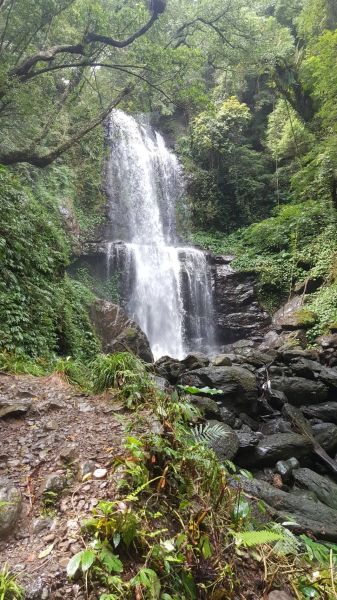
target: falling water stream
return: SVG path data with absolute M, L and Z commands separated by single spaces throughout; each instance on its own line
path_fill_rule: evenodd
M 111 115 L 109 126 L 109 144 L 110 150 L 106 179 L 110 205 L 111 230 L 107 247 L 107 275 L 117 271 L 120 275 L 122 288 L 127 299 L 127 311 L 138 323 L 148 337 L 155 359 L 167 355 L 180 359 L 184 357 L 190 349 L 207 351 L 214 343 L 212 288 L 210 270 L 204 253 L 192 247 L 180 247 L 176 233 L 176 202 L 182 191 L 182 179 L 180 166 L 176 157 L 167 147 L 161 135 L 152 129 L 146 120 L 137 119 L 116 109 Z

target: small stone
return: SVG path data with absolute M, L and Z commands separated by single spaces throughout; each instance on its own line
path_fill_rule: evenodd
M 268 596 L 268 600 L 294 600 L 294 597 L 283 591 L 277 590 L 273 590 Z
M 33 533 L 37 535 L 43 531 L 48 530 L 50 530 L 53 523 L 53 520 L 48 518 L 42 518 L 42 517 L 34 520 L 32 527 Z
M 79 524 L 77 520 L 73 519 L 67 521 L 67 529 L 71 531 L 75 531 L 79 529 Z
M 88 404 L 86 403 L 80 403 L 78 406 L 79 413 L 80 412 L 84 413 L 93 412 L 94 410 L 94 408 Z
M 53 472 L 48 475 L 44 482 L 42 486 L 42 492 L 49 492 L 49 491 L 57 493 L 61 492 L 64 488 L 66 484 L 65 476 L 61 473 Z
M 71 444 L 67 446 L 65 446 L 60 453 L 60 459 L 67 463 L 72 462 L 74 461 L 77 456 L 77 444 Z
M 79 479 L 82 480 L 88 476 L 90 476 L 95 470 L 96 466 L 94 461 L 92 460 L 88 460 L 81 464 L 79 471 Z
M 41 598 L 41 600 L 47 600 L 49 597 L 49 592 L 48 588 L 44 588 L 42 591 Z
M 68 564 L 69 560 L 69 558 L 65 557 L 63 557 L 59 559 L 59 564 L 62 568 L 66 568 Z
M 106 477 L 107 473 L 107 469 L 101 468 L 97 468 L 93 473 L 93 477 L 96 479 L 102 479 Z
M 45 431 L 50 431 L 58 429 L 59 426 L 57 421 L 53 420 L 50 420 L 45 423 L 43 427 Z

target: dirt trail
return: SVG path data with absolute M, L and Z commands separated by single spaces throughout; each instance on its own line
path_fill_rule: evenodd
M 92 508 L 101 498 L 112 499 L 115 492 L 115 484 L 110 470 L 114 458 L 121 452 L 125 429 L 130 420 L 130 413 L 125 412 L 122 405 L 111 394 L 98 397 L 84 395 L 57 376 L 41 378 L 0 374 L 0 407 L 17 407 L 17 412 L 0 418 L 0 482 L 4 477 L 21 490 L 23 500 L 21 513 L 7 539 L 0 541 L 0 565 L 8 564 L 9 568 L 14 571 L 27 590 L 27 600 L 40 599 L 76 598 L 80 600 L 84 597 L 80 585 L 69 583 L 66 576 L 66 565 L 73 554 L 83 548 L 80 532 L 80 522 L 89 516 Z M 48 495 L 47 507 L 42 492 L 48 480 L 47 487 L 64 486 L 57 499 L 52 490 Z M 103 470 L 102 479 L 82 477 L 84 472 L 99 468 Z

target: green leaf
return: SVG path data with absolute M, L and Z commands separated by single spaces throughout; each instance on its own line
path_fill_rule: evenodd
M 189 599 L 192 600 L 196 600 L 197 597 L 196 592 L 196 587 L 193 576 L 192 577 L 191 573 L 183 572 L 182 575 L 182 580 L 185 591 L 187 594 Z
M 99 559 L 104 565 L 110 573 L 114 572 L 119 573 L 123 571 L 123 564 L 119 558 L 119 557 L 114 554 L 111 550 L 107 544 L 104 544 L 101 549 L 99 553 Z
M 207 386 L 202 388 L 194 387 L 196 386 L 182 385 L 178 385 L 177 387 L 185 392 L 189 394 L 196 395 L 200 394 L 201 393 L 211 395 L 223 395 L 224 391 L 215 388 L 211 388 Z
M 283 540 L 284 536 L 280 533 L 268 530 L 263 530 L 259 531 L 248 531 L 242 532 L 235 534 L 235 540 L 238 545 L 244 545 L 247 547 L 251 547 L 259 545 L 268 544 L 275 541 Z
M 44 558 L 49 555 L 52 551 L 54 547 L 54 543 L 53 543 L 49 545 L 44 549 L 44 550 L 39 553 L 38 558 L 40 559 Z
M 83 572 L 86 572 L 91 567 L 94 562 L 96 558 L 96 555 L 94 551 L 89 549 L 87 549 L 81 552 L 81 568 Z
M 67 566 L 67 574 L 70 578 L 74 576 L 80 567 L 82 555 L 82 551 L 73 556 L 70 560 Z
M 151 600 L 156 600 L 160 598 L 160 594 L 161 586 L 160 581 L 157 574 L 154 570 L 147 568 L 142 568 L 138 573 L 132 580 L 133 585 L 141 584 L 143 586 L 150 592 L 151 596 Z

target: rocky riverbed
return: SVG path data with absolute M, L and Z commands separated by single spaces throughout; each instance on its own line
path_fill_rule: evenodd
M 337 464 L 335 460 L 337 449 L 337 369 L 326 366 L 326 361 L 333 362 L 334 352 L 334 339 L 317 349 L 307 350 L 297 347 L 266 348 L 265 342 L 257 348 L 250 340 L 238 342 L 226 347 L 224 352 L 211 360 L 203 354 L 190 354 L 183 362 L 164 357 L 155 363 L 155 370 L 169 385 L 190 386 L 221 389 L 222 394 L 213 396 L 206 391 L 189 397 L 201 409 L 206 423 L 214 426 L 214 438 L 210 443 L 222 460 L 231 459 L 236 464 L 253 472 L 254 480 L 243 477 L 232 483 L 242 487 L 247 493 L 265 500 L 277 519 L 293 523 L 289 526 L 298 532 L 309 531 L 319 539 L 337 541 Z

